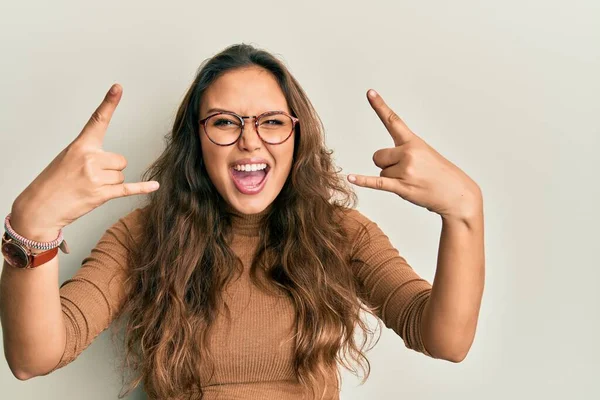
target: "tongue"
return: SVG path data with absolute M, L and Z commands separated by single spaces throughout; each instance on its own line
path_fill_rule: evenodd
M 265 170 L 251 171 L 241 171 L 233 170 L 233 175 L 235 179 L 243 185 L 247 187 L 254 187 L 258 185 L 264 178 L 266 174 Z

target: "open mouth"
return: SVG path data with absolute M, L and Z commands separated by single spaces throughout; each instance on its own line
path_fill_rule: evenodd
M 241 165 L 237 165 L 231 168 L 230 171 L 234 184 L 239 191 L 244 194 L 257 194 L 263 189 L 268 179 L 271 168 L 267 163 L 261 163 L 263 164 Z

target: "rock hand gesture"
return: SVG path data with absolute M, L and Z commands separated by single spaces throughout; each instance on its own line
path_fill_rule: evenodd
M 148 193 L 158 189 L 158 183 L 153 181 L 148 182 L 124 183 L 123 171 L 128 164 L 124 156 L 102 150 L 103 140 L 110 121 L 122 95 L 121 85 L 114 84 L 80 133 L 36 178 L 18 197 L 13 204 L 12 214 L 20 219 L 21 225 L 27 226 L 28 230 L 48 236 L 48 232 L 56 232 L 72 222 L 113 198 Z
M 349 175 L 348 180 L 356 185 L 393 192 L 411 203 L 421 206 L 444 217 L 463 218 L 467 217 L 481 203 L 481 195 L 478 185 L 460 169 L 441 155 L 407 127 L 397 114 L 389 108 L 380 95 L 373 90 L 369 90 L 367 94 L 370 103 L 390 134 L 394 142 L 394 147 L 382 149 L 375 152 L 373 156 L 374 163 L 382 170 L 379 177 L 372 177 L 357 175 Z

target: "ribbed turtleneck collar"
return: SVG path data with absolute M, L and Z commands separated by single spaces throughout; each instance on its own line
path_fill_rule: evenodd
M 231 215 L 233 233 L 246 236 L 257 236 L 263 219 L 269 212 L 272 208 L 272 203 L 261 212 L 254 214 L 243 214 L 228 204 L 226 204 L 225 209 L 227 213 Z

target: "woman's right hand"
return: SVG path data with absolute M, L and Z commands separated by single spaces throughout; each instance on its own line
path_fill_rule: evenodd
M 122 88 L 116 83 L 111 88 L 100 105 L 95 111 L 80 133 L 36 178 L 17 198 L 13 204 L 11 220 L 18 219 L 19 227 L 26 227 L 27 231 L 47 237 L 52 233 L 55 238 L 59 230 L 113 198 L 149 193 L 159 188 L 156 181 L 130 183 L 124 183 L 123 171 L 127 165 L 125 157 L 119 154 L 107 152 L 102 149 L 103 141 L 109 123 L 122 95 Z M 19 232 L 15 226 L 15 231 Z

